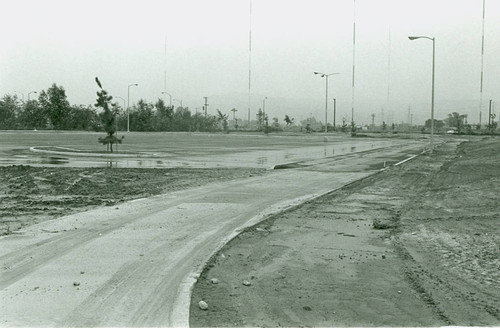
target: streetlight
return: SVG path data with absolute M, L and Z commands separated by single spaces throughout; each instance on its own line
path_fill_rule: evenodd
M 336 98 L 333 98 L 334 106 L 334 111 L 333 126 L 333 130 L 336 131 Z
M 180 103 L 180 107 L 183 108 L 182 101 L 183 103 L 182 99 L 174 99 L 172 100 L 176 101 Z
M 435 83 L 434 85 L 435 77 L 435 39 L 434 37 L 420 36 L 408 36 L 409 40 L 413 40 L 420 39 L 422 38 L 431 40 L 433 45 L 432 52 L 432 86 L 431 107 L 431 131 L 430 146 L 430 150 L 431 154 L 433 152 L 433 148 L 434 142 L 433 143 L 434 127 L 434 97 Z
M 127 108 L 127 132 L 130 132 L 130 122 L 129 107 L 130 91 L 130 87 L 133 86 L 138 86 L 138 84 L 136 83 L 134 84 L 132 84 L 128 85 L 128 89 Z
M 37 93 L 37 91 L 30 91 L 28 94 L 28 101 L 30 101 L 30 94 L 33 93 Z
M 168 95 L 170 100 L 169 105 L 171 108 L 172 106 L 172 95 L 169 93 L 165 91 L 163 92 L 162 93 L 162 94 L 166 94 Z
M 326 93 L 325 112 L 325 135 L 327 132 L 327 121 L 328 103 L 328 78 L 329 76 L 338 74 L 340 73 L 333 73 L 327 74 L 318 72 L 314 72 L 315 75 L 320 74 L 322 78 L 323 77 L 326 77 Z

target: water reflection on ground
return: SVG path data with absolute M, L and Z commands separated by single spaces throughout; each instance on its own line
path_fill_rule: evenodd
M 128 168 L 162 168 L 185 167 L 207 168 L 222 167 L 241 167 L 272 168 L 276 165 L 280 165 L 326 158 L 387 147 L 392 147 L 413 142 L 408 140 L 371 140 L 356 140 L 340 142 L 331 142 L 318 146 L 278 149 L 269 147 L 267 148 L 228 152 L 223 151 L 211 154 L 202 154 L 198 152 L 190 152 L 173 154 L 161 153 L 141 154 L 141 156 L 116 156 L 103 154 L 84 156 L 78 156 L 74 154 L 61 152 L 35 152 L 24 149 L 15 150 L 8 156 L 0 156 L 0 165 L 60 166 L 73 167 L 105 167 Z

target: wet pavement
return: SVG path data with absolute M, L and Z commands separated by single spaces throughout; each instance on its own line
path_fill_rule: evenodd
M 58 146 L 4 147 L 0 148 L 0 165 L 60 166 L 65 167 L 107 167 L 130 168 L 163 168 L 184 167 L 203 168 L 226 167 L 272 168 L 292 163 L 334 158 L 339 156 L 387 148 L 414 145 L 418 147 L 423 145 L 423 140 L 407 139 L 391 139 L 361 138 L 330 137 L 324 142 L 322 135 L 315 138 L 307 137 L 300 139 L 308 142 L 297 142 L 298 138 L 290 137 L 291 142 L 288 142 L 287 137 L 270 137 L 261 145 L 249 144 L 246 140 L 256 140 L 262 136 L 250 136 L 245 140 L 246 144 L 240 147 L 234 144 L 234 139 L 241 143 L 245 136 L 229 136 L 227 145 L 220 143 L 221 136 L 206 135 L 214 140 L 212 145 L 209 137 L 205 145 L 195 146 L 200 136 L 196 136 L 183 136 L 185 145 L 171 145 L 167 147 L 140 152 L 135 151 L 129 146 L 130 151 L 119 153 L 94 153 L 76 148 L 72 151 L 67 148 Z

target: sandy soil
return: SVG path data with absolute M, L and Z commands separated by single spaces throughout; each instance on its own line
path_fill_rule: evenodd
M 191 326 L 433 326 L 451 325 L 500 326 L 500 321 L 500 216 L 500 142 L 494 138 L 479 141 L 446 143 L 430 155 L 424 155 L 404 164 L 352 184 L 340 190 L 273 217 L 246 230 L 220 250 L 208 263 L 193 291 L 190 320 Z M 209 309 L 200 310 L 199 301 L 205 301 Z
M 175 168 L 169 169 L 141 169 L 83 168 L 12 166 L 0 167 L 0 235 L 13 233 L 26 226 L 100 206 L 111 206 L 121 202 L 204 185 L 213 182 L 219 182 L 252 176 L 267 174 L 264 169 L 194 169 L 190 168 L 182 169 Z

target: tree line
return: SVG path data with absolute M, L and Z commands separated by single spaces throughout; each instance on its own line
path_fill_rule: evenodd
M 32 99 L 25 102 L 15 94 L 6 94 L 0 100 L 0 130 L 31 129 L 102 131 L 106 131 L 106 125 L 109 125 L 109 115 L 113 117 L 114 130 L 119 131 L 138 131 L 153 132 L 182 131 L 195 131 L 206 132 L 229 131 L 229 119 L 227 114 L 222 114 L 219 110 L 216 116 L 197 112 L 193 114 L 187 107 L 179 107 L 167 106 L 164 101 L 160 98 L 154 103 L 141 99 L 127 111 L 123 108 L 111 97 L 109 101 L 109 114 L 98 104 L 94 105 L 70 105 L 63 87 L 54 84 L 49 88 L 40 92 L 37 99 Z M 484 132 L 479 125 L 472 126 L 466 123 L 466 115 L 453 112 L 444 120 L 434 120 L 434 128 L 439 131 L 447 127 L 455 128 L 458 134 L 472 134 Z M 276 117 L 270 119 L 260 108 L 257 113 L 254 129 L 265 133 L 281 131 L 282 127 Z M 487 132 L 494 133 L 497 127 L 494 114 L 486 126 Z M 315 120 L 313 118 L 308 121 L 300 122 L 307 132 L 312 131 Z M 343 124 L 338 130 L 344 132 L 355 131 L 355 126 L 348 127 L 344 119 Z M 284 121 L 287 127 L 295 125 L 294 119 L 286 115 Z M 430 118 L 422 128 L 422 132 L 430 129 Z M 233 120 L 232 128 L 238 129 L 238 120 Z M 323 131 L 324 127 L 317 124 L 316 130 Z M 384 121 L 382 125 L 382 131 L 388 129 Z M 329 126 L 327 130 L 333 130 L 333 126 Z M 392 130 L 396 129 L 393 123 Z
M 127 111 L 111 98 L 107 98 L 109 103 L 109 111 L 102 110 L 103 103 L 94 105 L 73 105 L 69 103 L 64 88 L 54 83 L 51 87 L 40 92 L 38 98 L 29 100 L 25 102 L 16 95 L 6 94 L 0 100 L 0 130 L 31 129 L 105 131 L 109 120 L 109 115 L 113 116 L 116 130 L 124 131 L 128 128 L 132 131 L 189 131 L 212 132 L 227 130 L 227 124 L 228 116 L 220 113 L 216 116 L 203 113 L 193 113 L 186 107 L 167 106 L 163 100 L 159 99 L 154 103 L 141 99 Z

